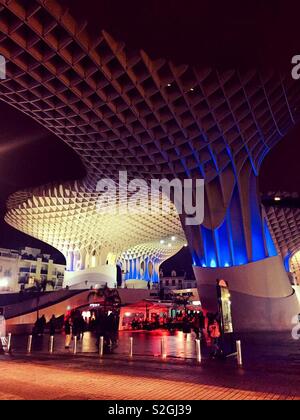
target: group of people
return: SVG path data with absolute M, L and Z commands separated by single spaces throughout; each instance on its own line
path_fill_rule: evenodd
M 36 335 L 40 336 L 44 334 L 44 332 L 47 322 L 46 320 L 45 315 L 40 316 L 42 317 L 38 317 L 34 325 L 33 331 L 33 335 Z
M 219 315 L 218 313 L 212 313 L 208 312 L 205 317 L 201 310 L 194 318 L 192 323 L 194 331 L 198 338 L 203 340 L 202 341 L 207 345 L 212 347 L 211 356 L 214 357 L 218 357 L 221 353 L 220 339 L 221 337 L 221 331 Z
M 75 312 L 72 317 L 67 317 L 64 322 L 65 342 L 65 349 L 69 349 L 72 337 L 76 336 L 78 339 L 82 339 L 85 329 L 85 322 L 83 318 L 80 313 Z M 61 325 L 58 321 L 54 314 L 53 314 L 48 323 L 48 325 L 45 315 L 38 317 L 34 325 L 32 333 L 36 336 L 42 336 L 44 333 L 47 326 L 48 326 L 49 334 L 50 336 L 54 336 L 57 330 L 60 330 Z
M 38 317 L 35 323 L 32 331 L 33 335 L 41 336 L 43 335 L 47 325 L 47 321 L 45 315 L 40 316 L 42 317 Z M 56 331 L 58 327 L 58 321 L 54 314 L 53 314 L 48 323 L 49 334 L 50 336 L 54 336 Z
M 185 333 L 189 333 L 193 330 L 197 338 L 200 339 L 204 345 L 211 348 L 211 357 L 217 357 L 221 352 L 220 340 L 221 336 L 221 331 L 219 315 L 218 313 L 212 313 L 208 312 L 205 317 L 204 312 L 200 311 L 195 313 L 184 313 L 184 312 L 176 314 L 175 318 L 172 323 L 168 323 L 171 330 L 175 325 L 176 329 L 180 328 Z
M 84 333 L 86 330 L 86 323 L 80 311 L 75 311 L 71 315 L 66 317 L 65 320 L 64 324 L 65 340 L 65 349 L 69 349 L 71 342 L 72 338 L 76 337 L 78 340 L 82 340 L 84 335 Z
M 118 340 L 118 336 L 119 316 L 117 311 L 99 311 L 95 320 L 94 325 L 94 329 L 96 333 L 96 346 L 99 347 L 100 341 L 100 337 L 104 337 L 104 346 L 106 351 L 111 351 L 117 346 Z
M 220 343 L 221 333 L 219 314 L 207 313 L 206 317 L 202 311 L 192 314 L 177 314 L 175 320 L 178 325 L 181 324 L 183 332 L 187 333 L 193 330 L 197 338 L 202 340 L 203 344 L 211 347 L 210 357 L 216 357 L 220 356 L 222 352 Z M 90 329 L 96 333 L 96 346 L 99 347 L 101 336 L 104 340 L 104 349 L 110 351 L 117 346 L 118 340 L 118 333 L 119 315 L 117 311 L 103 311 L 98 311 L 97 315 L 89 324 Z M 65 348 L 70 349 L 71 340 L 75 337 L 79 340 L 83 339 L 84 333 L 87 329 L 87 324 L 80 311 L 77 310 L 65 317 L 63 327 L 65 335 Z M 40 336 L 44 334 L 47 322 L 44 314 L 36 320 L 33 330 L 33 334 Z M 48 324 L 50 336 L 53 336 L 58 328 L 58 320 L 53 314 Z M 140 324 L 136 318 L 132 321 L 132 329 L 140 328 Z M 160 325 L 158 318 L 157 321 L 158 326 Z
M 95 332 L 97 339 L 95 344 L 99 347 L 100 337 L 104 338 L 104 347 L 111 350 L 117 345 L 119 316 L 117 312 L 109 311 L 99 311 L 96 317 L 89 324 L 90 329 Z M 65 349 L 69 349 L 71 344 L 72 339 L 77 338 L 77 340 L 82 340 L 85 332 L 89 328 L 86 321 L 79 310 L 65 316 L 63 324 L 63 329 L 65 336 Z M 50 336 L 54 336 L 57 330 L 61 330 L 61 322 L 53 314 L 48 323 L 44 314 L 40 317 L 38 317 L 33 328 L 33 335 L 40 336 L 44 334 L 46 327 L 48 327 Z

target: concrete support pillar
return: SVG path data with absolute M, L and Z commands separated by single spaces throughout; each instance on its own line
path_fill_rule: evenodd
M 299 302 L 297 300 L 296 295 L 290 283 L 280 257 L 276 256 L 259 261 L 243 265 L 224 268 L 212 268 L 194 267 L 194 271 L 199 292 L 199 296 L 203 307 L 209 311 L 213 312 L 217 311 L 216 279 L 225 279 L 228 283 L 231 296 L 231 304 L 233 320 L 235 331 L 278 330 L 291 330 L 291 318 L 300 312 Z

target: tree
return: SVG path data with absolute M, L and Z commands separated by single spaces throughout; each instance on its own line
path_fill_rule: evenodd
M 53 290 L 55 286 L 55 285 L 54 281 L 45 279 L 42 281 L 40 281 L 36 279 L 34 279 L 34 286 L 29 288 L 25 288 L 24 291 L 27 292 L 33 292 L 37 294 L 36 297 L 36 302 L 37 320 L 39 317 L 39 307 L 41 292 L 45 292 L 48 284 L 52 286 Z
M 111 289 L 106 286 L 104 288 L 91 291 L 88 296 L 88 301 L 97 299 L 98 298 L 104 298 L 104 308 L 105 310 L 107 306 L 111 306 L 116 308 L 117 309 L 119 308 L 121 304 L 121 300 L 117 289 L 113 288 L 114 289 Z

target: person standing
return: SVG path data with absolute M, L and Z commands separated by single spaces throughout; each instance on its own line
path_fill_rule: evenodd
M 83 340 L 84 334 L 84 333 L 86 330 L 86 323 L 82 315 L 81 315 L 79 319 L 79 327 L 80 335 L 80 339 Z
M 201 338 L 200 327 L 200 318 L 199 314 L 196 314 L 193 321 L 193 326 L 194 332 L 196 336 L 196 340 L 197 339 Z
M 32 335 L 40 335 L 40 318 L 37 318 L 32 331 Z
M 54 314 L 53 314 L 49 322 L 49 332 L 50 336 L 54 336 L 55 335 L 56 325 L 56 319 Z
M 80 340 L 81 334 L 81 314 L 78 312 L 77 311 L 74 315 L 73 322 L 73 329 L 72 334 L 73 332 L 73 337 L 77 337 L 78 340 Z
M 207 314 L 207 330 L 209 337 L 210 335 L 210 326 L 213 324 L 215 319 L 215 315 L 213 313 L 209 312 Z
M 39 323 L 40 330 L 40 334 L 42 335 L 44 334 L 44 330 L 46 325 L 46 319 L 44 313 L 40 319 L 40 325 Z
M 116 329 L 117 327 L 117 323 L 115 314 L 114 314 L 111 310 L 106 319 L 106 339 L 109 349 L 112 350 L 116 346 L 117 342 L 117 333 Z
M 99 348 L 100 342 L 100 337 L 104 337 L 105 331 L 105 315 L 103 311 L 101 309 L 98 313 L 98 315 L 95 321 L 95 327 L 97 340 L 96 338 L 96 344 L 97 348 Z
M 211 357 L 216 357 L 221 355 L 221 350 L 219 344 L 219 342 L 221 334 L 219 324 L 217 320 L 215 318 L 213 322 L 209 327 L 209 330 L 210 336 L 212 340 L 212 350 Z

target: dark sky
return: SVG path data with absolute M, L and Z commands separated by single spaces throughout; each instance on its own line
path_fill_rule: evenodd
M 51 247 L 24 234 L 7 225 L 3 219 L 6 207 L 6 200 L 9 195 L 17 190 L 42 185 L 51 181 L 65 181 L 84 177 L 85 171 L 78 156 L 62 141 L 25 115 L 6 104 L 0 101 L 0 219 L 0 246 L 17 249 L 26 246 L 38 247 L 44 251 L 54 253 Z M 60 261 L 60 253 L 55 252 Z
M 299 28 L 300 2 L 275 0 L 269 1 L 218 1 L 132 0 L 61 0 L 79 20 L 87 19 L 89 32 L 93 36 L 99 34 L 101 29 L 105 29 L 117 38 L 125 41 L 130 48 L 142 48 L 154 58 L 166 57 L 180 63 L 192 63 L 196 65 L 224 67 L 245 66 L 249 67 L 268 66 L 290 69 L 290 59 L 295 54 L 300 54 Z M 50 247 L 16 231 L 5 224 L 3 220 L 6 199 L 9 194 L 19 189 L 43 184 L 47 182 L 80 178 L 84 175 L 84 170 L 79 159 L 72 150 L 59 139 L 25 116 L 0 101 L 0 246 L 18 248 L 26 245 L 39 247 L 48 252 Z M 272 150 L 263 163 L 260 176 L 260 189 L 264 192 L 272 190 L 300 191 L 299 157 L 300 153 L 300 127 L 296 127 L 287 137 Z M 187 249 L 168 263 L 168 267 L 174 264 L 179 268 L 191 264 Z

